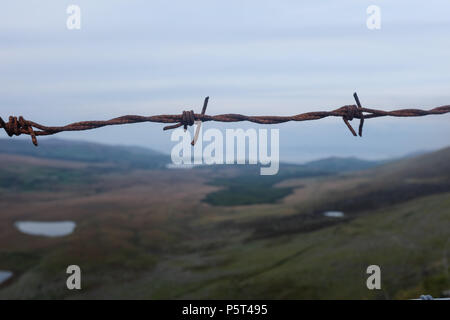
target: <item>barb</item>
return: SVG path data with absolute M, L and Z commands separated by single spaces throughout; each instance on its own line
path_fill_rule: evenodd
M 194 137 L 191 143 L 192 146 L 194 146 L 198 139 L 200 132 L 201 123 L 203 123 L 199 120 L 198 120 L 195 122 L 197 125 Z M 203 115 L 205 114 L 209 99 L 209 96 L 205 98 L 203 106 L 201 113 L 201 115 Z
M 89 130 L 108 126 L 147 122 L 166 123 L 175 123 L 177 124 L 164 127 L 164 130 L 174 129 L 182 126 L 186 129 L 197 121 L 205 122 L 209 121 L 226 122 L 236 122 L 247 121 L 260 124 L 277 124 L 292 121 L 305 121 L 322 119 L 328 117 L 341 117 L 353 135 L 358 136 L 348 121 L 355 119 L 360 119 L 359 130 L 359 136 L 362 136 L 364 120 L 375 118 L 388 116 L 397 117 L 415 117 L 429 115 L 437 115 L 450 113 L 450 105 L 438 107 L 430 110 L 410 109 L 405 109 L 390 111 L 386 111 L 367 108 L 362 107 L 356 92 L 354 95 L 357 105 L 347 105 L 332 111 L 309 112 L 292 116 L 249 116 L 238 114 L 226 114 L 211 116 L 205 114 L 208 98 L 205 101 L 203 108 L 202 113 L 196 114 L 193 110 L 189 111 L 185 111 L 180 115 L 162 115 L 148 116 L 128 115 L 104 121 L 86 121 L 73 123 L 63 126 L 49 127 L 27 120 L 22 117 L 10 117 L 6 124 L 0 116 L 0 128 L 3 128 L 9 136 L 18 136 L 22 134 L 30 135 L 32 139 L 33 144 L 37 146 L 37 136 L 42 136 L 51 135 L 66 131 L 78 131 Z

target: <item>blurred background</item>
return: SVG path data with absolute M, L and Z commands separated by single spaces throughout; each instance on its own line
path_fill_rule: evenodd
M 184 170 L 167 168 L 171 148 L 170 133 L 162 131 L 163 124 L 141 124 L 107 127 L 90 131 L 61 133 L 54 137 L 41 137 L 38 149 L 31 145 L 28 137 L 0 138 L 0 298 L 191 298 L 390 299 L 415 298 L 421 294 L 450 295 L 449 265 L 450 189 L 449 115 L 413 118 L 383 118 L 367 121 L 363 138 L 353 138 L 340 118 L 267 126 L 280 130 L 280 170 L 277 176 L 261 177 L 256 166 L 212 166 Z M 328 111 L 353 102 L 352 92 L 357 91 L 364 107 L 388 110 L 403 108 L 429 109 L 449 103 L 450 65 L 449 58 L 450 4 L 445 0 L 417 1 L 189 1 L 18 1 L 0 5 L 0 116 L 19 115 L 45 125 L 60 125 L 83 120 L 103 120 L 127 114 L 149 115 L 178 114 L 184 109 L 200 112 L 204 96 L 211 96 L 207 114 L 238 113 L 249 115 L 291 115 L 311 111 Z M 66 268 L 75 263 L 83 269 L 83 290 L 70 292 L 65 286 Z M 365 269 L 373 263 L 382 269 L 382 290 L 367 290 Z M 67 6 L 74 4 L 81 8 L 81 30 L 67 29 Z M 381 10 L 381 29 L 371 30 L 366 26 L 368 6 L 377 5 Z M 264 128 L 250 123 L 226 124 L 207 122 L 203 128 Z

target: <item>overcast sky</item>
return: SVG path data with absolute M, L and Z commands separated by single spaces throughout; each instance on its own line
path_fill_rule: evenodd
M 126 114 L 176 114 L 184 109 L 200 111 L 204 96 L 211 96 L 208 114 L 239 113 L 258 115 L 289 115 L 310 111 L 327 110 L 353 103 L 352 92 L 357 91 L 364 106 L 385 109 L 408 107 L 430 108 L 450 103 L 450 4 L 448 0 L 410 1 L 351 0 L 329 1 L 241 1 L 129 1 L 91 1 L 73 0 L 31 1 L 16 0 L 1 3 L 0 15 L 0 116 L 19 115 L 49 125 L 59 125 L 82 120 L 102 120 Z M 297 162 L 331 155 L 376 158 L 397 156 L 419 150 L 435 149 L 449 145 L 450 129 L 449 125 L 450 115 L 411 119 L 375 119 L 367 122 L 364 139 L 353 138 L 339 118 L 271 126 L 280 129 L 281 160 Z M 161 131 L 162 125 L 141 124 L 76 133 L 62 133 L 58 137 L 118 144 L 139 145 L 170 153 L 170 133 Z M 81 30 L 67 30 L 66 25 L 66 7 L 76 3 L 81 9 Z M 381 9 L 381 30 L 369 30 L 366 26 L 368 5 L 378 5 Z M 229 127 L 209 122 L 204 127 Z

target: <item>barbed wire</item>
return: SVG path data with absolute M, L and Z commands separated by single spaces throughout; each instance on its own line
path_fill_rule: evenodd
M 184 125 L 184 129 L 198 121 L 205 122 L 209 121 L 226 122 L 236 122 L 247 121 L 260 124 L 277 124 L 292 121 L 303 121 L 316 120 L 328 117 L 341 117 L 348 128 L 354 136 L 358 136 L 356 132 L 352 127 L 349 121 L 356 119 L 360 119 L 358 134 L 362 136 L 364 120 L 368 119 L 388 116 L 397 117 L 415 117 L 429 115 L 438 115 L 450 112 L 450 105 L 443 106 L 434 108 L 430 110 L 410 109 L 403 109 L 391 111 L 386 111 L 367 108 L 362 107 L 358 95 L 354 93 L 356 105 L 347 105 L 331 111 L 325 111 L 311 112 L 290 116 L 249 116 L 238 114 L 224 114 L 212 116 L 205 114 L 209 99 L 209 97 L 205 97 L 203 108 L 201 114 L 196 114 L 193 110 L 189 111 L 185 111 L 180 115 L 159 115 L 149 116 L 127 115 L 104 121 L 85 121 L 72 123 L 64 126 L 55 126 L 51 127 L 42 125 L 32 121 L 26 120 L 21 116 L 18 118 L 10 115 L 8 122 L 4 122 L 0 116 L 0 125 L 10 137 L 23 134 L 30 135 L 34 145 L 38 146 L 37 136 L 45 136 L 67 131 L 79 131 L 95 129 L 107 126 L 129 124 L 146 122 L 167 123 L 175 123 L 177 124 L 164 127 L 163 130 L 174 129 Z M 191 144 L 195 144 L 195 137 Z

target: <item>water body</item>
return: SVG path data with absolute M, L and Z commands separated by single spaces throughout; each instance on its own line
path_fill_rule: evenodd
M 22 221 L 15 222 L 15 225 L 19 231 L 29 235 L 41 236 L 52 237 L 59 237 L 68 235 L 72 233 L 76 227 L 76 223 L 71 221 L 51 222 Z
M 7 280 L 12 277 L 13 273 L 9 271 L 6 271 L 0 270 L 0 284 L 1 284 Z
M 344 213 L 339 211 L 326 211 L 328 212 L 324 212 L 324 216 L 329 217 L 337 218 L 341 218 L 344 217 Z

